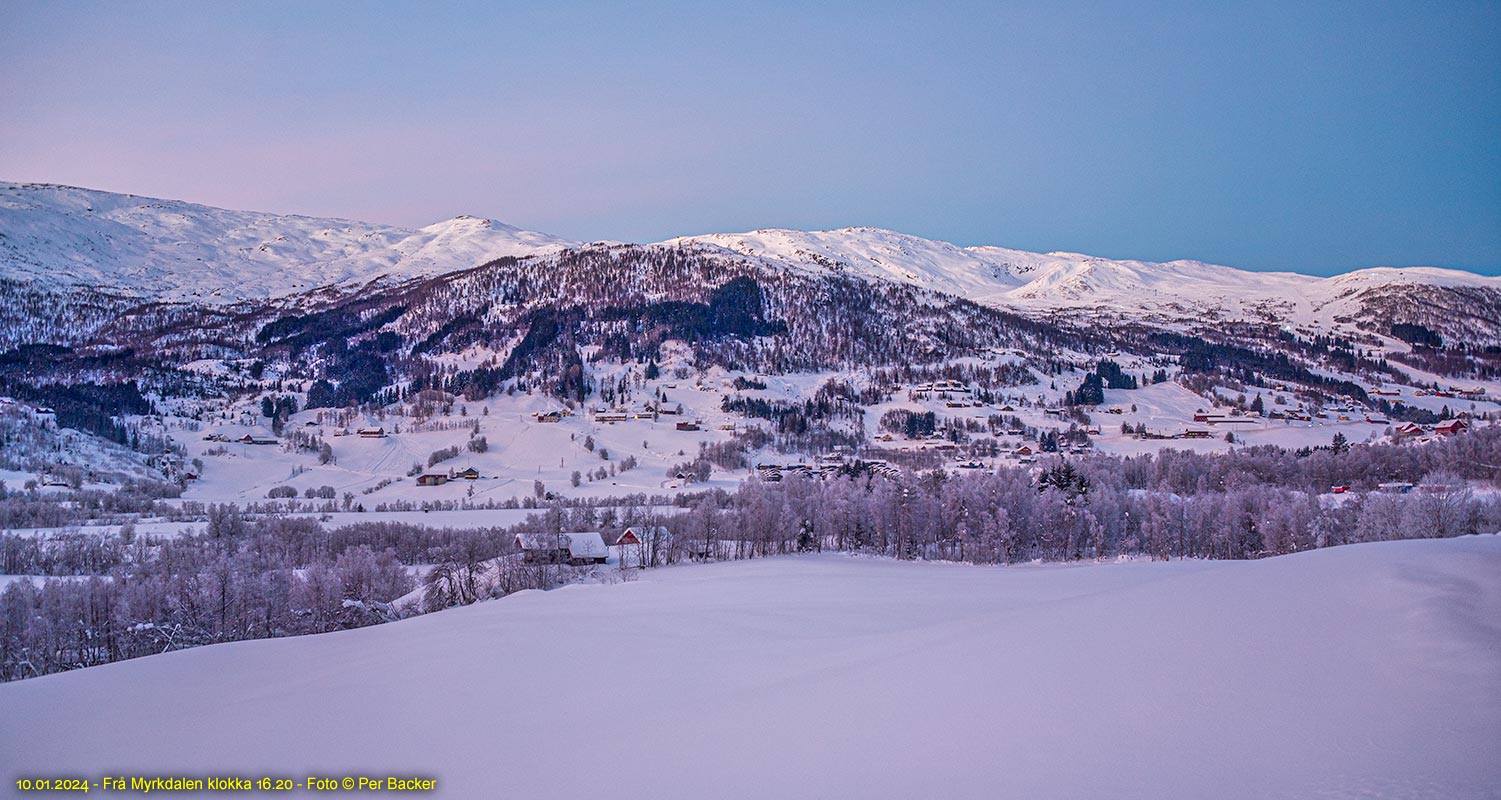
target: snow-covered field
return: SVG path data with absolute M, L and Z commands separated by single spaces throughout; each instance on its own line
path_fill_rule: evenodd
M 212 646 L 0 686 L 0 752 L 10 774 L 110 774 L 429 775 L 444 797 L 785 798 L 819 797 L 1476 798 L 1501 796 L 1501 703 L 1501 536 L 1349 546 L 1256 562 L 1191 562 L 989 568 L 824 555 L 662 569 L 631 582 L 534 592 L 373 628 L 318 636 Z

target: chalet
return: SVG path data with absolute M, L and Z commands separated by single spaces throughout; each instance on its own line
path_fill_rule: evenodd
M 675 429 L 679 431 L 684 431 L 691 432 L 700 430 L 700 425 L 696 422 L 691 422 L 685 421 L 676 423 Z
M 1371 415 L 1366 415 L 1365 421 L 1372 424 L 1384 425 L 1389 424 L 1389 420 L 1383 417 Z
M 577 566 L 607 563 L 608 549 L 599 531 L 554 534 L 542 533 L 517 533 L 515 538 L 527 563 L 566 563 Z
M 601 412 L 595 414 L 595 421 L 605 423 L 623 422 L 629 420 L 629 415 L 625 412 Z
M 425 473 L 417 476 L 416 483 L 419 486 L 436 486 L 446 484 L 449 480 L 449 476 L 445 473 Z
M 1435 432 L 1441 435 L 1448 436 L 1456 435 L 1463 432 L 1469 428 L 1468 424 L 1462 419 L 1452 419 L 1438 423 L 1435 427 Z
M 480 476 L 479 471 L 471 466 L 458 473 L 455 477 L 467 480 L 477 480 Z
M 1011 455 L 1021 457 L 1034 455 L 1034 450 L 1029 446 L 1023 445 L 1011 451 Z
M 1189 439 L 1206 439 L 1210 438 L 1210 432 L 1202 429 L 1187 429 L 1181 434 L 1182 438 Z
M 358 429 L 357 434 L 362 438 L 386 438 L 386 433 L 383 427 L 367 427 Z
M 538 423 L 557 423 L 561 421 L 562 415 L 557 411 L 550 411 L 548 412 L 538 412 L 533 415 Z

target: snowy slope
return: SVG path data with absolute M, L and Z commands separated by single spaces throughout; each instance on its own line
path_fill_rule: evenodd
M 0 275 L 54 286 L 87 285 L 153 297 L 226 300 L 283 296 L 337 283 L 432 275 L 469 267 L 504 256 L 524 256 L 553 252 L 576 243 L 484 219 L 459 217 L 415 230 L 351 221 L 225 210 L 189 203 L 49 185 L 0 183 Z M 758 260 L 770 266 L 895 281 L 1023 312 L 1098 310 L 1135 317 L 1177 322 L 1207 316 L 1327 325 L 1354 317 L 1376 318 L 1394 305 L 1426 303 L 1438 288 L 1452 293 L 1437 306 L 1438 318 L 1472 310 L 1477 298 L 1452 292 L 1480 290 L 1480 315 L 1467 330 L 1501 331 L 1501 319 L 1491 319 L 1501 298 L 1501 279 L 1436 268 L 1373 268 L 1324 279 L 1293 273 L 1254 272 L 1193 261 L 1160 263 L 1109 259 L 1064 252 L 1042 254 L 991 246 L 965 247 L 878 228 L 858 227 L 827 231 L 768 230 L 680 237 L 658 246 L 694 247 Z
M 983 296 L 1019 286 L 1026 282 L 1009 271 L 1005 263 L 986 254 L 947 243 L 872 227 L 859 227 L 828 231 L 807 231 L 771 229 L 735 234 L 713 234 L 672 239 L 661 244 L 669 246 L 695 245 L 725 250 L 782 265 L 860 275 L 901 282 L 965 297 Z
M 175 299 L 230 299 L 274 297 L 347 281 L 362 281 L 383 276 L 416 277 L 470 267 L 496 258 L 556 251 L 572 243 L 549 235 L 521 230 L 495 221 L 462 216 L 415 230 L 351 221 L 217 209 L 196 204 L 52 185 L 0 183 L 0 276 L 57 286 L 80 285 L 112 288 L 134 294 Z
M 1472 288 L 1501 292 L 1501 279 L 1460 271 L 1424 267 L 1364 269 L 1326 279 L 1294 273 L 1257 272 L 1187 260 L 1162 263 L 1112 259 L 1062 252 L 1042 254 L 991 246 L 964 247 L 875 228 L 849 228 L 827 231 L 763 230 L 737 234 L 713 234 L 672 239 L 662 244 L 725 250 L 771 263 L 904 282 L 998 306 L 1027 311 L 1102 309 L 1126 316 L 1166 319 L 1189 319 L 1205 314 L 1246 319 L 1272 319 L 1300 323 L 1329 322 L 1364 311 L 1362 304 L 1372 291 Z
M 1501 627 L 1501 536 L 1356 545 L 1256 562 L 1194 562 L 995 568 L 819 556 L 671 568 L 647 573 L 638 582 L 534 592 L 379 627 L 312 637 L 220 645 L 0 685 L 0 751 L 13 772 L 39 775 L 106 774 L 428 775 L 439 779 L 439 797 L 618 798 L 1282 798 L 1495 798 L 1501 777 L 1493 746 L 1501 735 Z

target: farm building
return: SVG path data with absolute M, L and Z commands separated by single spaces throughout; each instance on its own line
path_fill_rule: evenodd
M 361 428 L 357 431 L 358 435 L 363 438 L 384 438 L 386 433 L 383 427 L 366 427 Z
M 633 526 L 625 529 L 614 543 L 621 548 L 621 566 L 654 566 L 659 563 L 672 541 L 671 534 L 665 526 Z
M 605 564 L 608 556 L 608 551 L 600 532 L 576 532 L 558 534 L 536 533 L 516 533 L 516 542 L 523 552 L 525 562 L 530 563 L 566 563 L 574 565 Z
M 1438 434 L 1448 436 L 1456 435 L 1463 432 L 1468 429 L 1468 424 L 1462 419 L 1451 419 L 1439 423 L 1435 426 L 1435 430 Z
M 471 466 L 457 473 L 456 477 L 468 480 L 477 480 L 480 476 L 479 471 Z
M 449 480 L 449 476 L 444 473 L 425 473 L 417 477 L 416 482 L 418 486 L 436 486 L 446 484 Z
M 617 545 L 631 545 L 648 544 L 654 542 L 660 545 L 664 545 L 671 541 L 671 536 L 667 528 L 659 526 L 633 526 L 625 529 L 616 542 Z
M 260 445 L 275 445 L 280 442 L 275 438 L 267 437 L 258 437 L 248 434 L 238 440 L 241 444 Z

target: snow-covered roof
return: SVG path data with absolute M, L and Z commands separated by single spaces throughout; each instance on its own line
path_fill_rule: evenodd
M 516 541 L 523 550 L 542 550 L 561 549 L 566 545 L 571 557 L 578 558 L 605 558 L 608 554 L 608 549 L 600 532 L 574 532 L 558 534 L 538 533 L 516 533 Z

